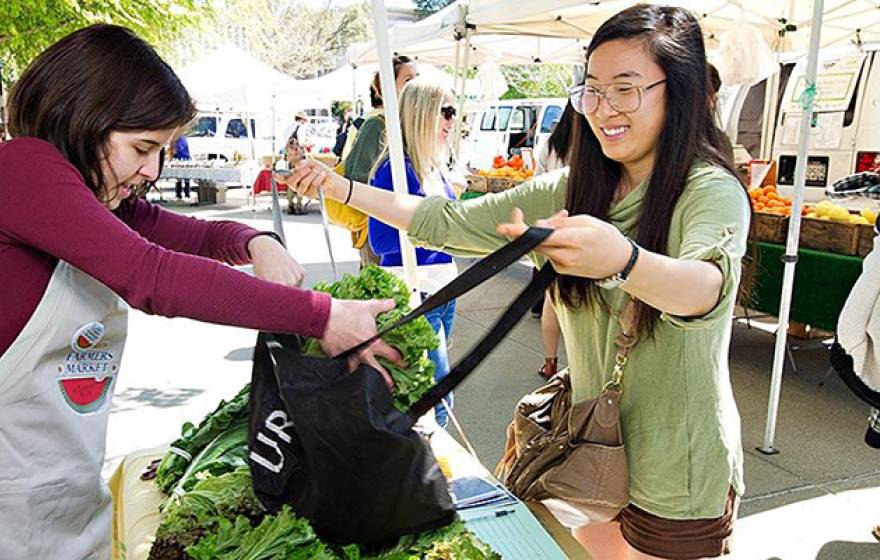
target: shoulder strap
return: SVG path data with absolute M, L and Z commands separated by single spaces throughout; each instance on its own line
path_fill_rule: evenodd
M 491 278 L 511 264 L 517 261 L 536 247 L 552 233 L 552 229 L 531 227 L 527 230 L 525 234 L 486 257 L 467 269 L 455 279 L 427 299 L 418 307 L 379 333 L 336 356 L 337 359 L 347 359 L 377 340 L 386 333 L 399 327 L 465 294 Z
M 522 317 L 543 294 L 557 275 L 549 262 L 542 267 L 540 272 L 521 293 L 490 330 L 465 357 L 456 364 L 447 376 L 421 397 L 406 413 L 411 427 L 419 418 L 439 404 L 443 398 L 463 381 L 474 370 L 517 324 Z

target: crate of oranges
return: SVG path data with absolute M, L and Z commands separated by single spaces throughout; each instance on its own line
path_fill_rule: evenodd
M 777 243 L 783 243 L 787 235 L 789 219 L 791 212 L 791 198 L 779 195 L 775 185 L 749 189 L 748 194 L 752 205 L 753 213 L 749 237 L 756 240 Z
M 489 192 L 496 192 L 515 185 L 532 177 L 534 173 L 532 169 L 527 168 L 521 156 L 517 154 L 506 160 L 503 156 L 496 156 L 493 161 L 493 165 L 491 169 L 482 169 L 477 172 L 478 175 L 488 179 Z

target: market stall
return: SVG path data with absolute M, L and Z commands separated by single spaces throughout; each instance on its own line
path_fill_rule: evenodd
M 249 189 L 254 185 L 254 174 L 251 169 L 243 166 L 233 167 L 210 167 L 195 163 L 171 162 L 163 167 L 160 179 L 184 179 L 193 180 L 197 183 L 198 203 L 225 203 L 225 183 L 237 183 Z

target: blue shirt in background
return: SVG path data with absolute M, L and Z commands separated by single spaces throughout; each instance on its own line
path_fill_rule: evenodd
M 372 217 L 369 220 L 369 241 L 374 253 L 381 258 L 380 266 L 402 266 L 402 260 L 398 230 Z M 445 253 L 416 247 L 417 265 L 443 264 L 453 262 L 452 257 Z M 392 191 L 393 187 L 390 159 L 385 159 L 377 170 L 370 184 L 381 189 Z M 405 157 L 405 162 L 408 190 L 409 194 L 423 197 L 426 196 L 409 158 Z M 455 193 L 449 184 L 443 179 L 443 184 L 446 196 L 451 200 L 455 200 Z

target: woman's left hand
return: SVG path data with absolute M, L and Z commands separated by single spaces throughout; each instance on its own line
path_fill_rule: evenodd
M 604 279 L 620 272 L 624 269 L 630 257 L 632 247 L 623 234 L 615 227 L 609 223 L 587 215 L 568 216 L 568 212 L 564 210 L 545 220 L 538 220 L 534 226 L 556 230 L 535 250 L 549 259 L 558 273 L 596 279 Z M 524 223 L 522 210 L 514 209 L 511 222 L 497 226 L 497 232 L 510 238 L 516 238 L 525 233 L 529 226 Z
M 287 252 L 283 245 L 270 236 L 264 235 L 257 235 L 248 242 L 248 249 L 252 260 L 254 275 L 259 278 L 277 283 L 294 286 L 301 286 L 305 277 L 305 272 L 301 265 Z

